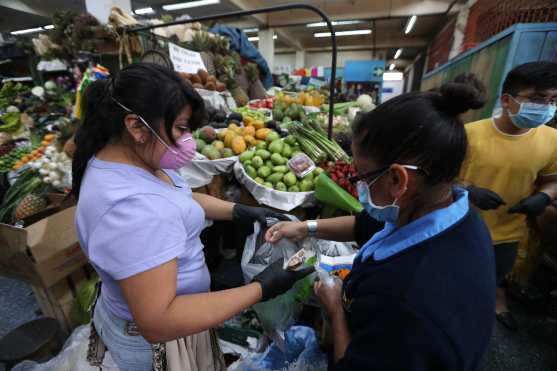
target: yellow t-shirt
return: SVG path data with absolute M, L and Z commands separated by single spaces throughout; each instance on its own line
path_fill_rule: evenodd
M 496 128 L 492 118 L 465 124 L 468 138 L 468 152 L 460 173 L 460 179 L 463 183 L 489 189 L 500 195 L 506 203 L 495 210 L 479 211 L 488 227 L 494 244 L 515 241 L 519 241 L 525 234 L 527 229 L 525 214 L 509 214 L 508 209 L 534 192 L 536 180 L 540 176 L 557 174 L 557 130 L 544 125 L 521 135 L 508 135 Z

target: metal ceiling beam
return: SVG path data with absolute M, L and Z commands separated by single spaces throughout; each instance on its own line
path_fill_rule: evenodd
M 290 32 L 284 30 L 275 30 L 275 32 L 282 42 L 293 47 L 298 50 L 302 50 L 303 46 L 297 38 L 293 36 Z M 237 7 L 241 10 L 247 11 L 248 10 L 253 9 L 253 6 L 244 0 L 228 0 L 231 4 Z M 252 16 L 260 26 L 269 27 L 268 22 L 268 17 L 261 14 L 254 14 Z
M 8 8 L 13 10 L 30 14 L 38 16 L 46 17 L 50 17 L 52 13 L 33 7 L 29 6 L 22 1 L 8 0 L 2 0 L 0 3 L 0 7 Z

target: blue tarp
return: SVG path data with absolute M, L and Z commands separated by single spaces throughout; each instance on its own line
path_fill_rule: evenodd
M 259 67 L 262 82 L 265 88 L 268 89 L 273 86 L 272 74 L 266 61 L 256 48 L 248 39 L 244 32 L 240 29 L 220 25 L 216 25 L 209 30 L 209 31 L 213 33 L 222 35 L 228 37 L 230 41 L 230 48 L 238 52 L 243 57 L 256 63 Z

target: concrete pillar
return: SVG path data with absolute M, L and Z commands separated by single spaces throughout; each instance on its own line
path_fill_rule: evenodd
M 99 20 L 103 24 L 108 22 L 108 18 L 112 7 L 117 6 L 121 8 L 126 12 L 132 15 L 132 9 L 131 0 L 85 0 L 86 7 L 87 11 Z
M 295 69 L 297 69 L 304 68 L 306 64 L 306 52 L 303 50 L 297 50 L 295 54 Z
M 271 71 L 273 71 L 274 63 L 274 40 L 273 38 L 274 34 L 274 30 L 271 28 L 264 30 L 260 30 L 258 34 L 259 38 L 258 44 L 258 48 L 262 56 L 266 60 Z

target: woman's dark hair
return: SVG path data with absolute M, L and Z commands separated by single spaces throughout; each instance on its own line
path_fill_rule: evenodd
M 433 185 L 447 181 L 453 181 L 459 172 L 467 151 L 467 139 L 465 129 L 459 115 L 467 110 L 481 108 L 485 103 L 485 90 L 481 84 L 474 76 L 466 75 L 445 84 L 438 89 L 426 92 L 409 93 L 398 96 L 382 104 L 356 121 L 354 128 L 354 138 L 362 138 L 354 142 L 359 152 L 381 163 L 381 167 L 395 163 L 416 165 L 425 171 L 428 184 Z
M 537 91 L 549 89 L 557 89 L 557 62 L 541 61 L 522 64 L 516 67 L 509 72 L 504 81 L 502 90 L 503 94 L 509 94 L 515 96 L 521 91 L 526 89 L 533 88 Z
M 108 80 L 98 80 L 89 85 L 84 95 L 84 119 L 75 136 L 76 150 L 73 159 L 72 167 L 73 183 L 73 194 L 78 199 L 81 183 L 89 160 L 112 139 L 120 139 L 125 129 L 124 119 L 128 112 L 115 103 L 114 99 L 145 119 L 158 134 L 164 129 L 168 137 L 173 143 L 172 126 L 180 112 L 189 104 L 193 110 L 188 125 L 192 131 L 202 124 L 205 118 L 205 107 L 202 99 L 192 86 L 188 84 L 175 72 L 167 68 L 152 63 L 137 63 L 127 66 Z

